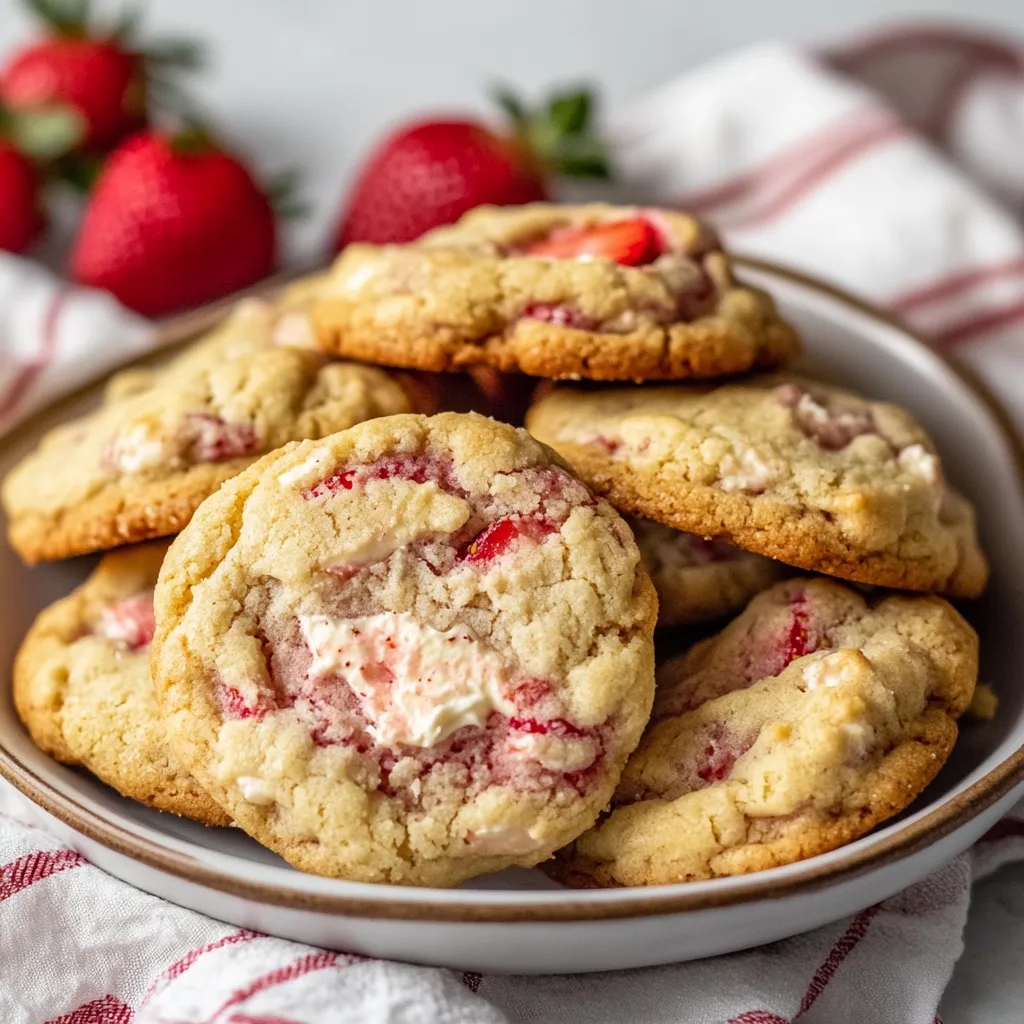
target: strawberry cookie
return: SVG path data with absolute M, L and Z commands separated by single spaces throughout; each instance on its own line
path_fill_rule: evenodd
M 417 242 L 402 246 L 350 245 L 337 260 L 312 311 L 319 339 L 325 350 L 350 358 L 431 370 L 453 370 L 481 364 L 551 378 L 629 380 L 709 377 L 777 364 L 797 352 L 797 339 L 765 293 L 735 282 L 729 258 L 711 231 L 684 213 L 609 205 L 565 206 L 538 203 L 520 207 L 481 207 L 463 216 L 455 225 L 430 231 Z
M 85 584 L 41 613 L 23 642 L 14 665 L 14 698 L 17 711 L 38 747 L 62 762 L 81 765 L 123 795 L 160 810 L 172 812 L 211 825 L 228 825 L 229 819 L 180 765 L 169 749 L 154 694 L 149 667 L 149 646 L 154 632 L 153 589 L 167 545 L 156 542 L 108 554 Z
M 987 582 L 988 567 L 977 540 L 973 507 L 946 483 L 932 440 L 905 410 L 798 377 L 771 376 L 710 389 L 673 387 L 596 390 L 556 389 L 532 407 L 527 418 L 527 429 L 566 458 L 584 480 L 621 510 L 736 546 L 798 567 L 874 585 L 941 592 L 962 597 L 978 596 Z
M 771 586 L 788 572 L 783 564 L 742 550 L 718 540 L 708 539 L 645 519 L 628 518 L 643 559 L 657 592 L 659 605 L 658 625 L 662 627 L 697 623 L 724 617 L 743 608 L 750 598 Z
M 934 597 L 888 597 L 872 604 L 852 590 L 832 581 L 800 579 L 782 583 L 754 599 L 746 611 L 721 633 L 661 666 L 652 723 L 624 772 L 608 817 L 560 855 L 551 872 L 574 885 L 646 885 L 690 881 L 762 870 L 810 857 L 854 840 L 910 804 L 942 767 L 957 737 L 957 719 L 969 708 L 977 679 L 977 635 L 947 602 Z
M 206 496 L 262 454 L 292 440 L 323 436 L 369 418 L 409 410 L 411 400 L 400 382 L 376 368 L 327 361 L 321 353 L 279 344 L 280 310 L 265 303 L 249 301 L 240 304 L 222 328 L 156 374 L 133 372 L 129 378 L 109 386 L 106 400 L 96 412 L 52 431 L 7 477 L 2 490 L 12 544 L 27 562 L 60 558 L 178 532 Z
M 182 761 L 242 828 L 301 870 L 364 881 L 445 886 L 511 865 L 535 865 L 590 826 L 607 802 L 649 716 L 653 690 L 654 593 L 626 523 L 525 432 L 477 415 L 444 413 L 431 418 L 410 415 L 376 419 L 320 441 L 307 441 L 267 455 L 208 499 L 172 546 L 157 585 L 153 674 L 171 742 Z

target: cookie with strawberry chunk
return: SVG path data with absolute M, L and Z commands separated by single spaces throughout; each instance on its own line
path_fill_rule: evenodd
M 789 572 L 784 564 L 742 550 L 718 540 L 711 540 L 646 519 L 628 517 L 627 521 L 632 529 L 643 560 L 657 592 L 659 605 L 658 626 L 663 627 L 699 623 L 727 616 L 742 609 L 749 599 L 777 582 Z
M 947 602 L 935 597 L 897 595 L 873 602 L 835 581 L 800 579 L 785 582 L 758 596 L 726 630 L 660 667 L 653 720 L 623 774 L 608 816 L 561 854 L 551 866 L 552 874 L 574 885 L 648 885 L 700 880 L 767 869 L 807 858 L 853 841 L 910 804 L 941 769 L 957 738 L 957 720 L 970 706 L 978 671 L 978 635 Z
M 282 331 L 299 312 L 289 303 L 280 308 L 251 300 L 240 304 L 222 327 L 159 372 L 139 371 L 109 386 L 106 399 L 96 412 L 51 431 L 5 478 L 2 495 L 12 544 L 27 562 L 56 559 L 179 532 L 201 501 L 260 455 L 292 440 L 323 436 L 375 416 L 410 410 L 409 390 L 396 377 L 372 367 L 328 361 L 322 353 L 290 346 L 297 330 Z
M 620 510 L 727 543 L 790 565 L 869 584 L 971 597 L 982 593 L 989 571 L 978 542 L 972 505 L 947 484 L 933 442 L 906 410 L 808 379 L 775 374 L 715 388 L 667 387 L 584 390 L 560 387 L 536 403 L 527 414 L 527 429 L 566 458 L 584 480 Z
M 149 648 L 154 631 L 153 590 L 167 544 L 153 543 L 110 553 L 82 586 L 40 613 L 25 639 L 14 663 L 13 692 L 16 708 L 38 748 L 65 763 L 81 765 L 122 794 L 157 809 L 181 815 L 209 825 L 228 825 L 230 819 L 179 764 L 167 743 L 154 692 L 149 667 Z
M 331 353 L 390 365 L 452 371 L 478 365 L 544 377 L 613 380 L 705 378 L 779 364 L 799 348 L 794 331 L 780 319 L 769 296 L 734 280 L 729 258 L 711 231 L 688 215 L 671 211 L 602 205 L 564 206 L 537 203 L 520 207 L 481 207 L 463 216 L 454 226 L 435 229 L 407 246 L 350 245 L 336 261 L 312 314 L 321 346 Z
M 373 420 L 322 440 L 302 442 L 267 455 L 208 499 L 170 549 L 157 588 L 153 674 L 170 739 L 179 757 L 242 828 L 301 870 L 369 882 L 448 886 L 511 865 L 536 865 L 591 825 L 608 800 L 647 720 L 653 695 L 653 630 L 657 602 L 629 528 L 607 502 L 595 497 L 554 455 L 520 430 L 474 414 L 445 413 L 429 418 L 410 414 Z

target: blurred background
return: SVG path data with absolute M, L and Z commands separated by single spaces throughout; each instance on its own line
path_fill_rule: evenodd
M 340 0 L 152 0 L 142 5 L 144 37 L 189 36 L 205 44 L 207 67 L 188 78 L 188 89 L 209 113 L 220 135 L 250 158 L 253 172 L 265 178 L 286 167 L 302 171 L 301 193 L 310 214 L 284 226 L 285 257 L 289 260 L 323 250 L 342 202 L 343 187 L 384 126 L 423 109 L 488 111 L 487 87 L 496 80 L 510 83 L 532 100 L 552 85 L 586 81 L 598 87 L 607 109 L 614 110 L 689 67 L 754 40 L 773 38 L 830 43 L 900 22 L 939 20 L 1024 38 L 1024 4 L 1019 0 L 946 0 L 862 0 L 843 4 L 804 0 L 686 2 L 682 0 L 525 0 L 507 3 L 490 0 L 380 0 L 370 3 Z M 39 25 L 20 0 L 0 0 L 0 55 L 38 36 Z M 123 5 L 96 0 L 95 16 L 116 15 Z

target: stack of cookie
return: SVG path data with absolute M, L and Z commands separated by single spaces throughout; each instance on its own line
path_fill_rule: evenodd
M 713 233 L 685 215 L 656 210 L 539 205 L 478 211 L 405 247 L 350 246 L 327 275 L 270 304 L 243 304 L 221 330 L 158 372 L 114 379 L 101 410 L 54 433 L 8 477 L 4 492 L 13 545 L 31 562 L 181 533 L 172 545 L 154 541 L 108 554 L 88 583 L 38 617 L 15 666 L 15 702 L 36 743 L 59 759 L 84 766 L 126 795 L 212 825 L 231 821 L 300 869 L 362 881 L 447 885 L 511 865 L 539 865 L 570 885 L 639 885 L 700 879 L 781 865 L 848 842 L 908 805 L 946 761 L 977 680 L 977 635 L 941 596 L 977 597 L 988 577 L 969 503 L 946 484 L 933 442 L 905 411 L 779 369 L 799 346 L 767 295 L 738 283 Z M 474 413 L 422 414 L 427 400 L 449 407 L 459 370 L 475 375 L 477 408 L 513 419 L 524 373 L 540 378 L 524 430 Z M 694 623 L 735 619 L 655 670 L 655 651 L 677 650 Z

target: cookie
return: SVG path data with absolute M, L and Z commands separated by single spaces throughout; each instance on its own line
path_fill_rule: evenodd
M 858 838 L 911 803 L 937 773 L 955 743 L 958 718 L 970 705 L 977 677 L 977 635 L 947 602 L 930 596 L 893 596 L 870 603 L 854 591 L 830 580 L 788 580 L 757 597 L 723 632 L 661 666 L 653 719 L 637 751 L 628 762 L 607 818 L 558 856 L 550 871 L 574 885 L 645 885 L 692 881 L 768 869 L 816 855 Z
M 317 350 L 308 312 L 324 280 L 323 275 L 301 279 L 286 287 L 272 303 L 253 298 L 239 300 L 221 325 L 183 348 L 169 361 L 156 366 L 134 366 L 111 375 L 104 390 L 104 401 L 110 403 L 139 394 L 158 384 L 166 384 L 176 379 L 185 379 L 205 371 L 219 360 L 249 357 L 274 345 Z
M 869 584 L 971 597 L 983 591 L 989 570 L 977 540 L 973 507 L 944 481 L 940 460 L 929 437 L 907 411 L 800 377 L 775 375 L 717 387 L 669 387 L 584 390 L 560 387 L 538 402 L 527 415 L 527 429 L 566 458 L 587 483 L 621 510 L 803 568 Z
M 511 865 L 533 866 L 591 825 L 608 800 L 648 717 L 653 693 L 653 630 L 657 602 L 627 524 L 524 431 L 470 413 L 410 416 L 376 419 L 320 441 L 307 441 L 267 455 L 208 499 L 170 549 L 156 591 L 155 685 L 172 744 L 182 761 L 242 828 L 301 870 L 369 882 L 446 885 Z
M 398 380 L 375 368 L 327 361 L 321 353 L 275 344 L 279 311 L 266 303 L 247 301 L 212 335 L 155 375 L 144 370 L 108 387 L 108 398 L 96 412 L 52 431 L 7 477 L 2 487 L 11 543 L 27 562 L 55 559 L 175 533 L 187 522 L 200 501 L 260 455 L 291 440 L 323 436 L 372 417 L 410 410 L 410 399 Z
M 797 352 L 798 340 L 765 293 L 735 281 L 730 260 L 712 231 L 688 215 L 672 211 L 603 205 L 569 206 L 538 203 L 519 207 L 478 207 L 453 225 L 433 230 L 405 246 L 350 245 L 336 261 L 312 310 L 319 343 L 330 353 L 389 365 L 453 371 L 479 364 L 543 377 L 612 380 L 703 378 L 776 365 Z
M 657 592 L 659 605 L 658 626 L 663 627 L 698 623 L 725 617 L 743 608 L 750 599 L 788 574 L 786 567 L 780 563 L 742 550 L 720 541 L 711 540 L 645 519 L 628 518 L 643 560 Z
M 152 807 L 212 825 L 227 825 L 231 821 L 178 763 L 167 744 L 149 671 L 149 649 L 154 627 L 152 592 L 167 545 L 157 542 L 108 554 L 83 586 L 41 612 L 22 644 L 14 665 L 14 698 L 17 711 L 38 747 L 62 762 L 80 765 L 122 794 Z

